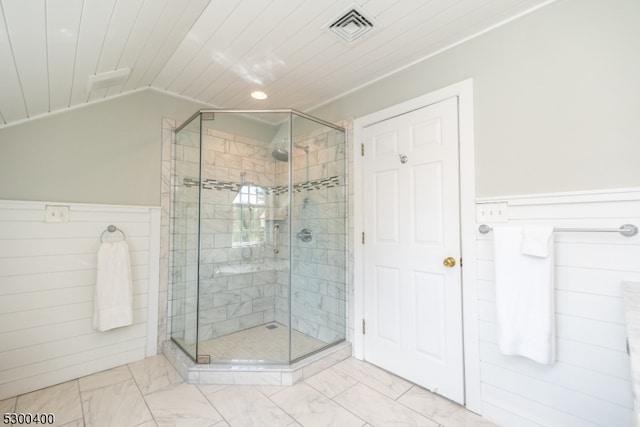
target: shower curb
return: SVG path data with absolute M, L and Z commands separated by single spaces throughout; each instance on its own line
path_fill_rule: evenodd
M 192 384 L 245 385 L 277 385 L 286 386 L 294 384 L 318 373 L 352 356 L 352 343 L 344 341 L 289 365 L 281 364 L 258 365 L 254 364 L 221 364 L 217 363 L 205 364 L 197 364 L 192 360 L 172 341 L 168 339 L 163 346 L 163 353 L 186 382 Z

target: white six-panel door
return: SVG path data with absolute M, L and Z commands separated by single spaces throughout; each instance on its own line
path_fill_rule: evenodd
M 368 361 L 457 402 L 464 403 L 460 251 L 458 128 L 457 97 L 449 99 L 363 128 L 364 159 L 364 227 L 365 233 L 364 256 L 364 312 L 366 331 L 364 338 L 364 358 Z M 452 258 L 456 265 L 447 267 L 444 263 L 445 258 Z

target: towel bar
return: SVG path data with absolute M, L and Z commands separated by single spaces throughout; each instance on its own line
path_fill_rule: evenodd
M 110 232 L 108 233 L 113 233 L 117 231 L 118 231 L 122 234 L 123 238 L 123 240 L 126 240 L 126 234 L 120 229 L 113 225 L 109 225 L 106 230 L 104 230 L 101 234 L 100 238 L 100 242 L 103 243 L 103 240 L 105 233 Z
M 632 224 L 625 224 L 617 228 L 554 228 L 553 231 L 556 232 L 617 232 L 626 237 L 630 237 L 635 236 L 638 232 L 638 227 Z M 483 224 L 478 227 L 478 231 L 483 234 L 488 234 L 493 228 L 485 224 Z

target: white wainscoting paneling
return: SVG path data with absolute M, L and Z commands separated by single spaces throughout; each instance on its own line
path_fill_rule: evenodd
M 621 281 L 640 281 L 640 236 L 624 237 L 617 233 L 555 232 L 555 265 L 557 353 L 557 363 L 552 366 L 542 365 L 521 357 L 503 356 L 497 349 L 492 234 L 477 233 L 480 350 L 483 416 L 502 426 L 586 427 L 605 426 L 632 427 L 631 416 L 633 406 L 628 355 L 626 351 L 626 330 L 621 288 Z M 507 201 L 509 224 L 546 224 L 566 228 L 616 228 L 628 222 L 640 226 L 640 191 L 632 190 L 607 193 L 587 193 L 492 199 L 481 202 Z
M 72 204 L 53 202 L 0 201 L 0 400 L 6 398 L 128 363 L 157 353 L 157 307 L 158 301 L 160 209 L 153 207 Z M 92 326 L 96 272 L 96 256 L 101 234 L 111 223 L 126 233 L 131 258 L 134 289 L 134 325 L 99 333 Z M 69 206 L 69 221 L 62 223 L 44 223 L 46 205 Z

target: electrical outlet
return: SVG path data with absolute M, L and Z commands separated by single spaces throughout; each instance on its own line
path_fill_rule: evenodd
M 49 223 L 64 223 L 69 222 L 69 206 L 53 205 L 46 205 L 45 210 L 45 215 L 44 222 Z
M 487 223 L 508 222 L 508 206 L 507 202 L 493 202 L 491 203 L 479 203 L 476 205 L 477 213 L 477 219 L 476 217 L 478 223 Z

